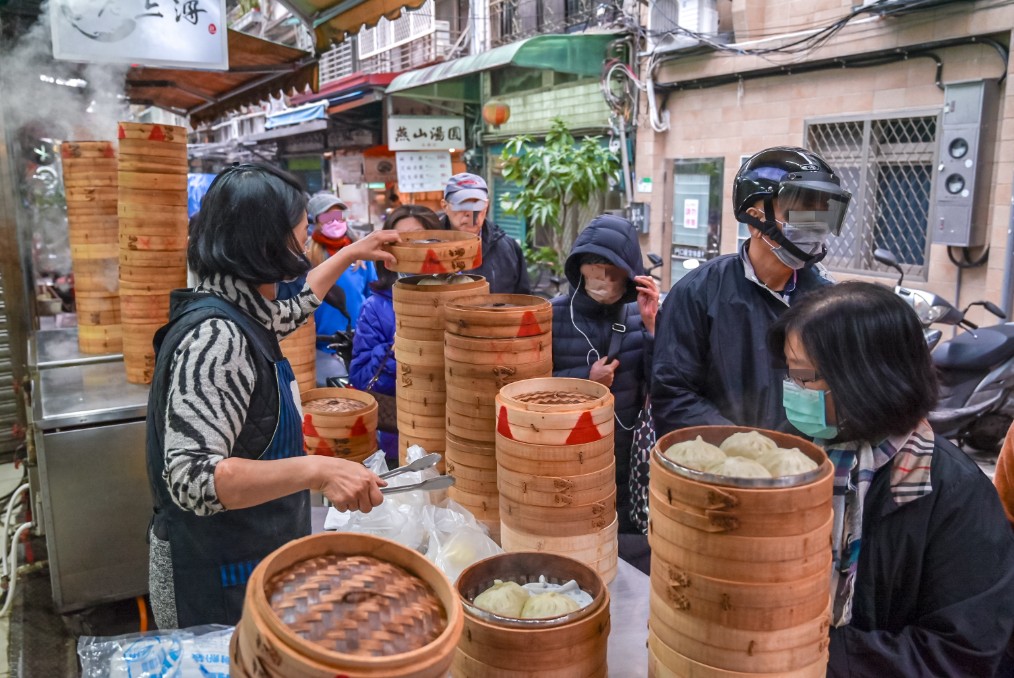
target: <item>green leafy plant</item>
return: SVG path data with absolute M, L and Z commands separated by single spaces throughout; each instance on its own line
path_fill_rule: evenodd
M 545 263 L 556 273 L 561 273 L 563 260 L 569 252 L 577 233 L 577 226 L 573 217 L 577 209 L 590 203 L 596 194 L 606 189 L 618 175 L 620 165 L 617 156 L 600 143 L 600 137 L 592 136 L 576 141 L 562 118 L 554 118 L 551 128 L 541 145 L 530 135 L 520 135 L 509 140 L 500 156 L 503 178 L 520 186 L 501 197 L 501 205 L 507 213 L 522 215 L 529 224 L 530 251 L 536 260 Z M 550 245 L 537 245 L 548 241 Z

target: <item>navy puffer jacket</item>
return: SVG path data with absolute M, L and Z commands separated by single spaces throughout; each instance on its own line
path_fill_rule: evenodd
M 654 339 L 644 328 L 636 301 L 637 293 L 633 278 L 644 274 L 637 234 L 627 220 L 609 215 L 601 215 L 593 220 L 579 235 L 565 264 L 565 272 L 573 292 L 553 299 L 553 372 L 556 377 L 589 378 L 591 364 L 608 353 L 616 322 L 627 329 L 621 333 L 619 347 L 614 356 L 620 364 L 611 387 L 615 400 L 616 423 L 615 434 L 617 504 L 620 532 L 637 533 L 629 518 L 630 499 L 628 484 L 630 469 L 630 454 L 633 432 L 625 429 L 634 426 L 647 392 Z M 617 303 L 607 306 L 594 301 L 581 288 L 580 264 L 582 254 L 594 254 L 605 258 L 628 273 L 628 290 Z

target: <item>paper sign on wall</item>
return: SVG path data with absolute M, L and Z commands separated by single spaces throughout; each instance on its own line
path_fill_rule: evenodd
M 699 199 L 686 199 L 684 202 L 684 212 L 683 227 L 687 229 L 697 229 L 699 226 L 698 218 L 699 204 Z
M 404 116 L 389 116 L 388 121 L 388 149 L 395 151 L 422 150 L 439 150 L 462 149 L 464 145 L 464 119 L 452 117 Z
M 401 192 L 423 192 L 442 191 L 447 180 L 452 174 L 451 155 L 445 151 L 423 152 L 409 152 L 401 151 L 396 153 L 396 157 L 398 177 L 398 187 Z

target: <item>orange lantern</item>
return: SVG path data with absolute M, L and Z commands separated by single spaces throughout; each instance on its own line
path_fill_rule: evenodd
M 486 123 L 496 128 L 504 124 L 509 120 L 510 114 L 510 108 L 507 104 L 496 101 L 490 101 L 483 106 L 482 113 L 483 118 Z

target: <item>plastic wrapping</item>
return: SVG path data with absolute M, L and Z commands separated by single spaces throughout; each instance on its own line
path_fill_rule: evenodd
M 234 630 L 231 626 L 207 625 L 181 630 L 168 630 L 109 637 L 82 636 L 78 641 L 77 651 L 82 667 L 82 678 L 229 678 L 229 643 Z

